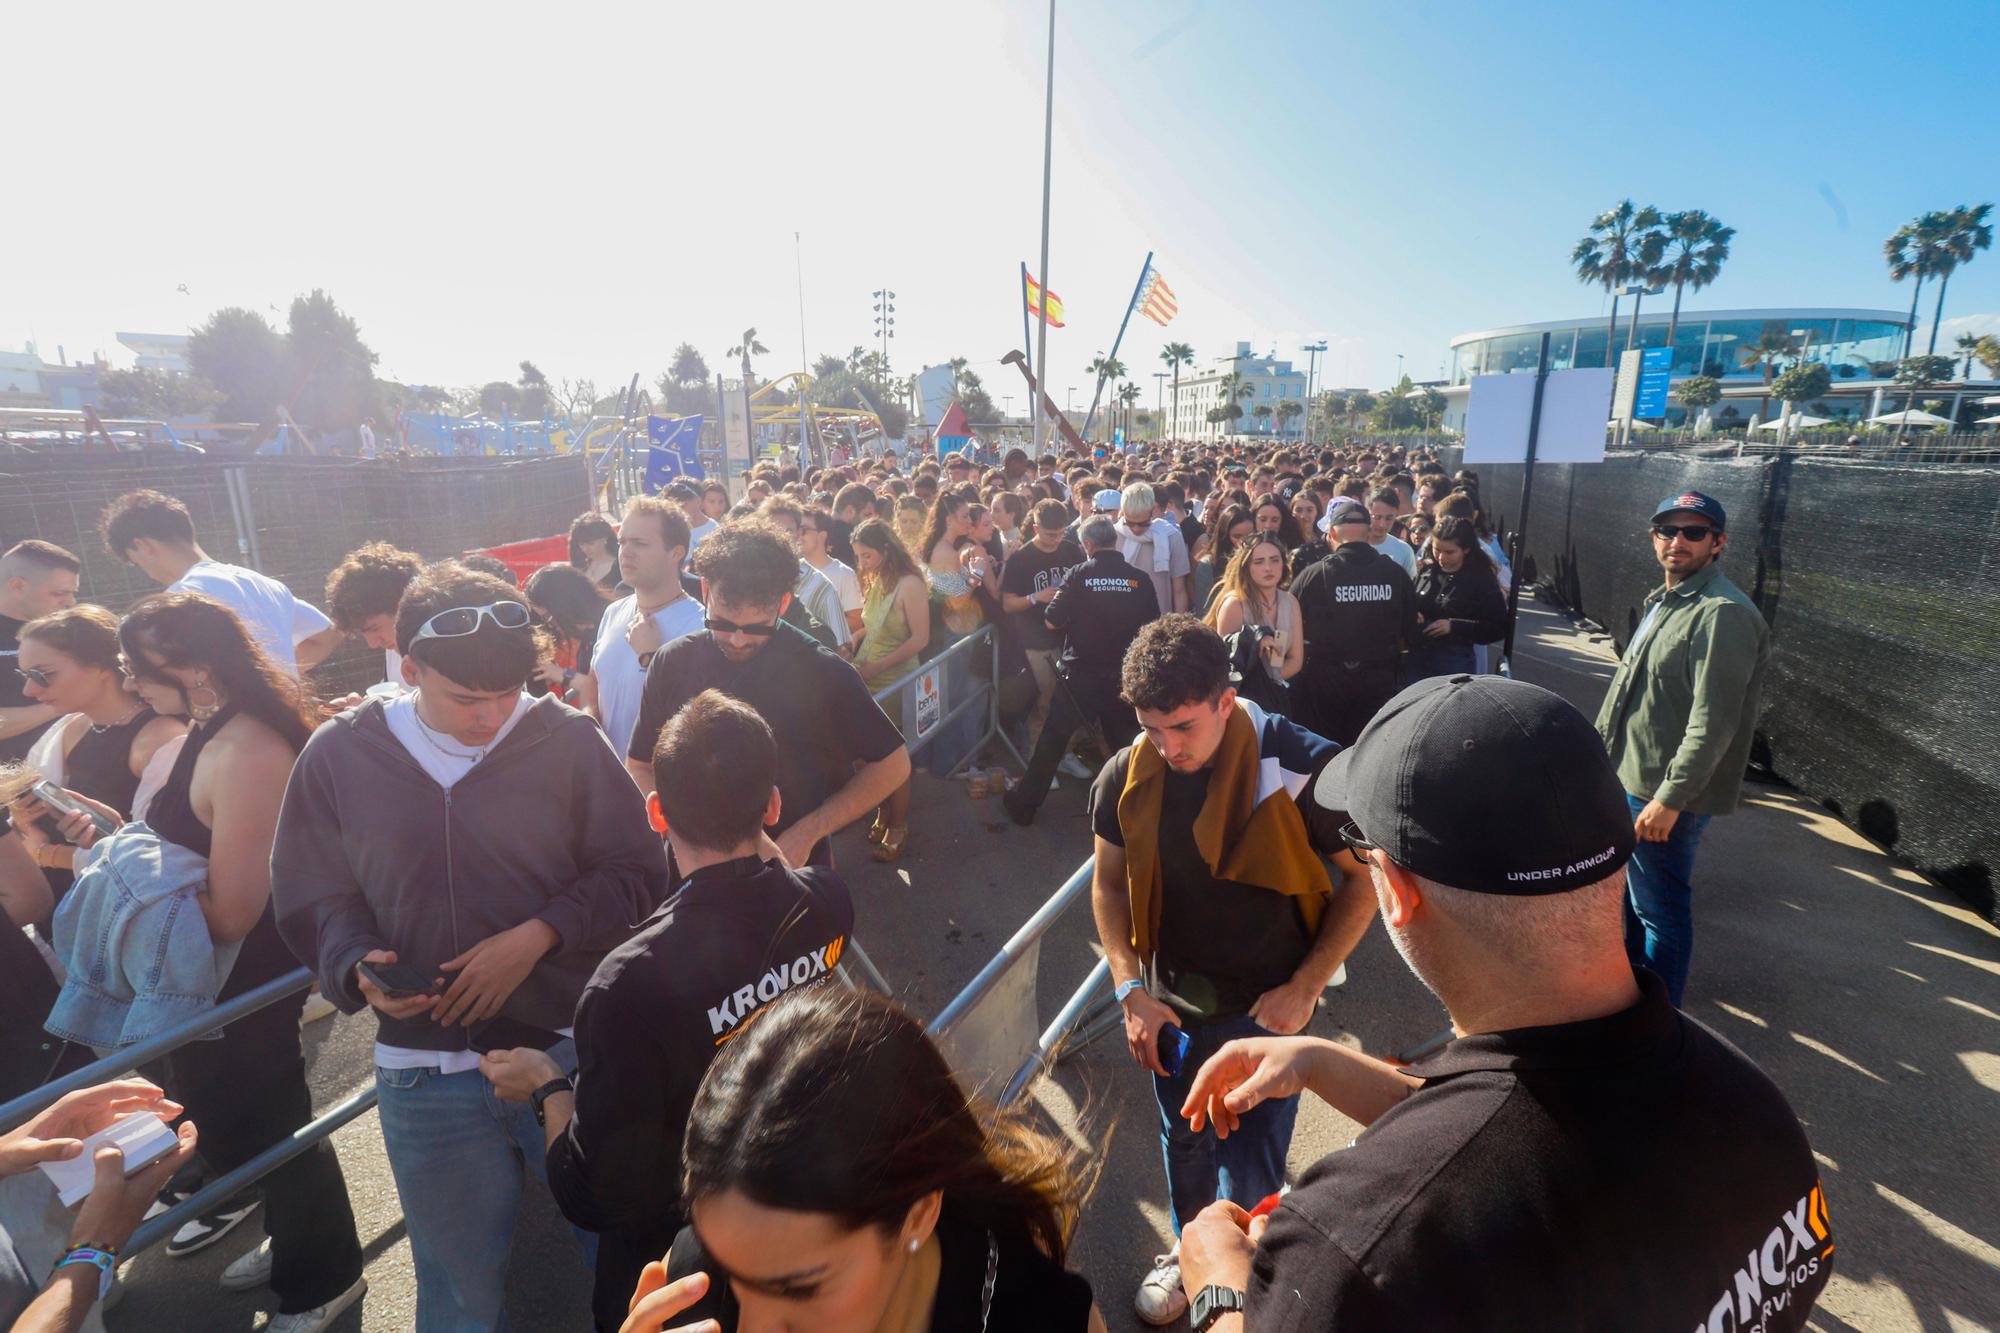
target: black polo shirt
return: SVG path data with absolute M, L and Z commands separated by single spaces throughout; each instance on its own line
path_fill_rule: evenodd
M 1291 589 L 1299 603 L 1306 646 L 1305 671 L 1315 674 L 1344 662 L 1382 666 L 1394 664 L 1407 637 L 1415 631 L 1414 589 L 1410 578 L 1394 560 L 1361 541 L 1342 544 L 1296 577 Z
M 1259 1333 L 1394 1330 L 1724 1330 L 1771 1333 L 1800 1329 L 1830 1274 L 1834 1240 L 1812 1150 L 1783 1094 L 1746 1056 L 1668 1003 L 1660 980 L 1640 970 L 1641 1001 L 1618 1014 L 1578 1023 L 1465 1037 L 1409 1069 L 1425 1085 L 1308 1172 L 1274 1215 L 1254 1258 L 1247 1323 Z
M 627 751 L 633 760 L 649 763 L 660 729 L 703 689 L 715 688 L 755 709 L 770 727 L 778 748 L 781 817 L 771 832 L 777 836 L 852 780 L 854 762 L 877 762 L 903 746 L 900 734 L 873 699 L 852 664 L 782 621 L 770 642 L 744 663 L 729 662 L 706 630 L 680 638 L 657 651 L 645 677 L 638 720 Z M 809 856 L 813 864 L 830 864 L 830 844 L 823 838 Z
M 1072 570 L 1044 611 L 1047 624 L 1064 635 L 1061 663 L 1065 676 L 1073 682 L 1117 683 L 1125 653 L 1142 627 L 1162 614 L 1151 578 L 1137 570 L 1114 549 L 1099 550 Z

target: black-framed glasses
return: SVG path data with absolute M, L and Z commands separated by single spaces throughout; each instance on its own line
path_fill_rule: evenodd
M 43 688 L 49 687 L 52 682 L 52 674 L 45 670 L 34 668 L 16 667 L 13 672 L 25 682 L 31 683 Z
M 476 633 L 482 620 L 489 620 L 498 628 L 504 630 L 520 630 L 530 625 L 530 611 L 524 603 L 509 600 L 477 607 L 454 607 L 437 613 L 421 625 L 412 639 L 465 637 Z
M 704 627 L 712 633 L 729 634 L 741 634 L 759 637 L 769 637 L 777 632 L 777 622 L 741 624 L 711 616 L 704 616 Z
M 1368 840 L 1354 821 L 1350 819 L 1338 828 L 1338 835 L 1351 852 L 1364 861 L 1369 858 L 1369 854 L 1379 849 L 1377 845 Z
M 1663 541 L 1669 541 L 1678 536 L 1693 544 L 1698 544 L 1708 539 L 1715 530 L 1711 525 L 1687 525 L 1655 524 L 1652 528 L 1653 535 Z

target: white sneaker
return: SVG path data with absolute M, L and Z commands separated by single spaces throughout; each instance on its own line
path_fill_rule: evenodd
M 299 1020 L 301 1027 L 328 1017 L 338 1012 L 335 1005 L 315 988 L 308 995 Z
M 288 1314 L 275 1314 L 259 1328 L 259 1333 L 319 1333 L 330 1326 L 342 1313 L 365 1293 L 367 1286 L 365 1278 L 358 1278 L 355 1283 L 329 1303 L 306 1311 Z
M 254 1249 L 240 1256 L 226 1267 L 221 1276 L 221 1284 L 226 1290 L 237 1291 L 250 1290 L 267 1284 L 272 1271 L 273 1259 L 271 1240 L 267 1237 Z
M 1140 1319 L 1151 1326 L 1164 1326 L 1172 1323 L 1186 1312 L 1189 1303 L 1182 1286 L 1177 1243 L 1171 1252 L 1156 1257 L 1154 1265 L 1140 1285 L 1134 1299 L 1134 1309 Z
M 1347 980 L 1347 970 L 1344 963 L 1338 967 L 1334 976 L 1327 984 L 1325 989 L 1329 990 L 1343 986 Z
M 1058 771 L 1062 774 L 1073 778 L 1087 780 L 1092 778 L 1096 775 L 1074 754 L 1065 754 L 1059 762 Z

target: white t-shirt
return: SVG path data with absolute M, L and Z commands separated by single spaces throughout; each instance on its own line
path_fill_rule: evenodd
M 360 457 L 367 459 L 372 459 L 376 457 L 376 448 L 377 444 L 375 432 L 364 422 L 358 429 Z
M 1416 574 L 1416 560 L 1414 551 L 1408 543 L 1392 534 L 1387 534 L 1378 542 L 1371 543 L 1377 551 L 1395 560 L 1414 581 Z
M 795 596 L 813 616 L 825 626 L 833 636 L 836 648 L 853 642 L 845 613 L 845 604 L 830 578 L 823 574 L 802 558 L 799 562 L 800 575 L 794 590 Z
M 624 633 L 636 613 L 637 593 L 611 603 L 601 617 L 590 666 L 596 682 L 599 713 L 607 739 L 621 757 L 625 755 L 639 716 L 645 673 Z M 704 612 L 699 600 L 684 595 L 653 614 L 652 619 L 662 635 L 662 646 L 704 628 Z
M 295 597 L 286 586 L 256 571 L 211 560 L 197 561 L 168 591 L 197 591 L 231 608 L 243 622 L 251 637 L 284 671 L 297 676 L 296 644 L 332 626 L 330 619 L 316 607 Z
M 511 715 L 488 744 L 475 751 L 444 733 L 428 728 L 416 711 L 417 691 L 408 692 L 384 704 L 384 718 L 393 736 L 440 786 L 450 789 L 507 736 L 536 700 L 523 690 Z M 374 1052 L 375 1063 L 382 1068 L 438 1068 L 443 1075 L 477 1070 L 481 1056 L 473 1051 L 435 1051 L 395 1046 L 377 1041 Z M 567 1029 L 561 1035 L 573 1035 Z
M 829 555 L 825 564 L 814 568 L 832 583 L 837 592 L 844 612 L 864 609 L 864 597 L 856 572 L 844 562 Z
M 711 519 L 699 525 L 691 527 L 687 555 L 691 557 L 702 541 L 717 530 L 719 525 L 715 520 Z

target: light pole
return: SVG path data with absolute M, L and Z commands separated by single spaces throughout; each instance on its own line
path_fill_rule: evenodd
M 1327 351 L 1328 343 L 1322 338 L 1311 344 L 1304 345 L 1301 349 L 1309 354 L 1309 363 L 1306 402 L 1306 422 L 1304 434 L 1305 443 L 1309 446 L 1313 443 L 1313 406 L 1315 402 L 1315 381 L 1318 357 Z
M 1164 385 L 1168 377 L 1167 372 L 1154 372 L 1153 376 L 1156 380 L 1156 429 L 1159 433 L 1159 439 L 1169 438 L 1167 434 L 1163 414 L 1163 401 Z
M 1403 370 L 1404 354 L 1397 354 L 1398 369 L 1397 376 L 1397 383 L 1400 384 L 1403 377 Z
M 889 374 L 889 360 L 886 346 L 887 340 L 894 337 L 894 300 L 897 293 L 883 288 L 874 292 L 876 330 L 881 349 L 882 371 L 885 382 Z
M 1047 347 L 1048 318 L 1047 309 L 1050 278 L 1050 240 L 1053 104 L 1053 78 L 1055 47 L 1055 18 L 1056 0 L 1049 0 L 1048 33 L 1045 84 L 1044 166 L 1043 170 L 1039 276 L 1042 294 L 1035 363 L 1041 374 L 1041 385 L 1046 385 L 1048 372 Z M 1033 419 L 1033 452 L 1039 458 L 1043 452 L 1046 438 L 1042 407 L 1045 388 L 1037 388 L 1032 395 Z
M 1632 317 L 1628 330 L 1627 351 L 1635 347 L 1642 298 L 1648 296 L 1659 296 L 1664 294 L 1664 289 L 1649 289 L 1643 284 L 1628 284 L 1614 291 L 1614 309 L 1613 316 L 1615 329 L 1615 300 L 1621 296 L 1630 296 L 1634 299 Z M 1607 345 L 1607 366 L 1615 367 L 1612 358 L 1612 348 Z
M 1011 416 L 1011 395 L 1003 395 L 1003 417 Z

